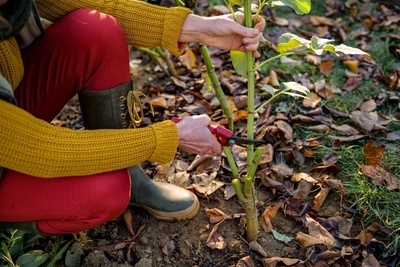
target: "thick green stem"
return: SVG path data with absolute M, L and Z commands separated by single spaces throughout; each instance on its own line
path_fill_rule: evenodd
M 246 202 L 244 202 L 244 206 L 246 215 L 246 227 L 247 239 L 251 241 L 256 241 L 258 238 L 259 231 L 257 210 L 255 206 L 255 200 L 253 196 L 249 198 L 248 197 Z
M 247 172 L 247 176 L 252 177 L 254 177 L 256 170 L 261 159 L 262 154 L 264 149 L 264 147 L 258 147 L 256 150 L 253 160 L 250 166 L 248 167 Z
M 246 231 L 248 240 L 254 241 L 258 239 L 258 221 L 257 210 L 255 204 L 255 197 L 254 180 L 252 176 L 246 176 L 244 179 L 244 194 L 246 198 L 246 202 L 244 202 L 244 206 L 246 214 Z M 255 80 L 254 59 L 252 51 L 246 51 L 245 56 L 246 56 L 247 72 L 248 105 L 247 126 L 247 138 L 254 139 L 254 121 L 255 109 L 254 105 L 255 93 Z M 249 28 L 253 28 L 251 4 L 251 0 L 244 0 L 244 18 L 245 26 Z M 247 168 L 249 169 L 252 164 L 254 157 L 254 145 L 247 145 Z
M 231 171 L 233 175 L 235 178 L 239 177 L 239 172 L 233 156 L 231 151 L 229 147 L 225 146 L 223 148 L 226 158 L 227 156 L 228 163 L 231 169 Z
M 217 99 L 218 99 L 222 109 L 223 109 L 225 116 L 228 118 L 229 128 L 232 132 L 233 130 L 234 124 L 232 112 L 230 109 L 224 93 L 218 78 L 216 74 L 214 64 L 213 66 L 212 61 L 209 52 L 207 48 L 204 44 L 198 44 L 200 45 L 200 49 L 204 62 L 205 63 L 208 75 L 211 81 L 216 94 Z
M 232 180 L 232 184 L 235 190 L 237 196 L 240 202 L 244 203 L 245 201 L 246 203 L 246 198 L 243 193 L 241 186 L 241 183 L 239 179 L 236 178 Z

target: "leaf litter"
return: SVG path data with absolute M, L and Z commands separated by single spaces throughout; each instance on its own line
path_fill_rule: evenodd
M 336 165 L 342 159 L 333 153 L 323 155 L 320 162 L 308 163 L 319 151 L 326 137 L 332 142 L 331 149 L 336 150 L 345 144 L 365 139 L 365 163 L 361 167 L 362 173 L 374 183 L 398 192 L 400 188 L 399 178 L 384 169 L 381 163 L 386 151 L 384 146 L 368 141 L 379 133 L 384 133 L 388 141 L 397 141 L 400 137 L 399 131 L 389 131 L 387 125 L 400 119 L 400 113 L 392 118 L 376 112 L 378 107 L 390 101 L 395 101 L 400 106 L 397 92 L 400 88 L 399 71 L 394 69 L 392 74 L 383 74 L 373 59 L 367 57 L 347 56 L 328 58 L 312 55 L 305 55 L 304 60 L 319 67 L 320 72 L 327 77 L 334 71 L 334 67 L 340 62 L 348 69 L 343 76 L 346 80 L 341 88 L 327 78 L 315 81 L 306 73 L 291 73 L 272 68 L 267 77 L 258 72 L 257 83 L 278 88 L 285 75 L 292 75 L 293 79 L 311 90 L 310 94 L 297 105 L 289 106 L 276 103 L 267 106 L 257 115 L 255 137 L 268 142 L 256 176 L 261 236 L 257 243 L 246 244 L 244 233 L 245 217 L 241 208 L 237 203 L 230 183 L 231 177 L 229 166 L 224 156 L 195 156 L 179 151 L 174 161 L 162 166 L 155 163 L 144 163 L 147 172 L 157 181 L 173 183 L 187 188 L 199 196 L 203 207 L 193 227 L 188 227 L 189 223 L 179 224 L 193 232 L 188 233 L 173 224 L 158 222 L 137 210 L 127 210 L 121 218 L 109 223 L 111 229 L 126 230 L 125 240 L 120 232 L 112 238 L 105 236 L 105 226 L 89 231 L 95 243 L 82 249 L 88 254 L 95 250 L 105 251 L 108 258 L 120 263 L 127 261 L 131 264 L 140 263 L 141 259 L 150 258 L 155 266 L 221 266 L 381 266 L 392 266 L 400 261 L 400 254 L 385 255 L 385 241 L 393 230 L 379 224 L 361 225 L 357 214 L 346 195 L 345 188 L 336 175 L 343 171 Z M 153 80 L 136 81 L 138 86 L 147 93 L 155 110 L 155 122 L 173 117 L 201 114 L 208 114 L 216 124 L 227 125 L 227 120 L 215 99 L 215 95 L 207 82 L 197 48 L 194 44 L 181 57 L 174 59 L 179 75 L 157 85 Z M 326 16 L 310 16 L 304 21 L 297 17 L 291 22 L 277 21 L 284 33 L 292 25 L 311 24 L 320 37 L 331 38 L 332 32 L 338 35 L 342 41 L 349 39 L 357 40 L 359 47 L 364 49 L 369 47 L 363 28 L 351 32 L 345 31 L 348 22 L 333 18 L 341 9 L 348 8 L 355 18 L 366 16 L 364 28 L 380 27 L 389 30 L 399 20 L 397 11 L 382 5 L 378 13 L 373 13 L 369 3 L 359 8 L 357 2 L 348 0 L 344 4 L 340 1 L 328 1 Z M 235 74 L 226 53 L 209 48 L 220 80 L 234 113 L 235 133 L 245 138 L 246 96 L 245 79 Z M 322 104 L 346 92 L 353 92 L 367 79 L 385 83 L 388 91 L 361 101 L 354 111 L 337 110 Z M 76 99 L 52 122 L 61 127 L 80 128 Z M 235 145 L 231 147 L 240 171 L 245 173 L 247 150 Z M 306 125 L 309 130 L 315 132 L 315 137 L 301 140 L 294 134 L 300 123 Z M 153 123 L 147 110 L 142 126 Z M 159 249 L 158 258 L 153 258 L 154 248 L 150 249 L 155 243 Z M 306 38 L 316 34 L 298 28 Z M 284 64 L 299 65 L 298 61 L 284 60 Z M 147 237 L 154 230 L 159 236 Z M 182 240 L 184 236 L 198 239 Z M 259 96 L 257 100 L 261 103 L 264 96 Z M 399 48 L 393 47 L 393 51 L 399 53 Z M 273 44 L 274 36 L 269 36 Z M 154 72 L 157 79 L 161 75 Z M 302 164 L 296 167 L 295 162 Z

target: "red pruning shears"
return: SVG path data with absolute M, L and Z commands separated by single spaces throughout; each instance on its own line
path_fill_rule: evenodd
M 234 145 L 234 144 L 242 146 L 251 144 L 256 145 L 266 144 L 266 142 L 261 140 L 256 140 L 252 139 L 242 138 L 233 134 L 231 131 L 219 125 L 215 126 L 211 125 L 208 125 L 208 128 L 212 134 L 216 136 L 219 143 L 223 146 L 227 146 Z M 179 121 L 183 120 L 177 117 L 172 117 L 171 120 L 176 123 L 181 122 Z

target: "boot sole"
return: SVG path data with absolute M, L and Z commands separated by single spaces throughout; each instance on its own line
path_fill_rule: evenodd
M 196 197 L 194 202 L 191 206 L 184 210 L 173 212 L 165 212 L 153 209 L 145 205 L 131 202 L 129 205 L 132 206 L 140 207 L 146 210 L 154 217 L 159 220 L 164 221 L 181 221 L 190 219 L 197 215 L 200 209 L 200 205 L 199 201 Z

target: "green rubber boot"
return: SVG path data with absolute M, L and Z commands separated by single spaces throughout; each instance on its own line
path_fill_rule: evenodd
M 192 218 L 197 214 L 200 208 L 200 204 L 195 194 L 188 190 L 173 184 L 158 182 L 154 182 L 143 170 L 139 164 L 128 168 L 129 173 L 132 181 L 131 198 L 131 205 L 142 207 L 157 219 L 167 221 L 180 220 L 184 220 Z M 83 90 L 78 94 L 81 106 L 81 110 L 85 129 L 113 129 L 128 128 L 130 124 L 130 117 L 128 113 L 127 101 L 126 101 L 128 93 L 132 90 L 132 82 L 128 82 L 117 87 L 102 91 L 95 92 Z

